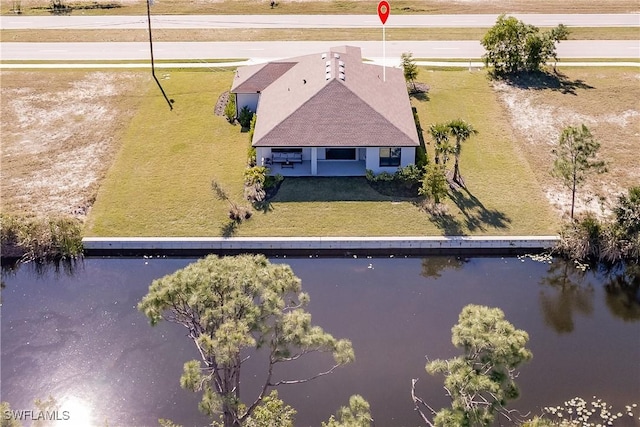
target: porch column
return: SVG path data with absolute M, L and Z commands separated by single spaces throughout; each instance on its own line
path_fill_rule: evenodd
M 311 174 L 313 175 L 317 175 L 317 148 L 312 146 L 311 151 Z

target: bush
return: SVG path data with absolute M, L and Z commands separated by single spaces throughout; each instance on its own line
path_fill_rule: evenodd
M 241 126 L 246 129 L 250 128 L 252 119 L 253 119 L 253 112 L 251 112 L 247 106 L 244 106 L 240 111 L 240 112 L 237 119 Z
M 366 170 L 366 178 L 372 187 L 382 194 L 394 196 L 412 197 L 416 197 L 418 188 L 422 179 L 423 170 L 415 165 L 409 165 L 403 168 L 399 168 L 392 174 L 386 171 L 376 175 L 370 170 Z
M 620 196 L 613 210 L 613 215 L 605 220 L 599 220 L 594 216 L 589 214 L 573 222 L 566 224 L 561 231 L 561 239 L 554 250 L 572 259 L 578 260 L 603 261 L 610 263 L 614 263 L 625 260 L 640 263 L 640 187 L 633 187 L 628 190 L 628 194 Z
M 415 165 L 411 164 L 403 168 L 399 168 L 394 175 L 394 178 L 398 180 L 404 184 L 408 188 L 409 188 L 420 183 L 422 180 L 424 173 L 423 169 Z
M 256 166 L 257 162 L 257 153 L 255 148 L 254 147 L 250 147 L 247 152 L 248 158 L 248 164 L 251 168 L 252 167 Z
M 444 165 L 432 164 L 427 167 L 426 172 L 422 180 L 422 184 L 418 191 L 419 194 L 433 200 L 434 204 L 439 204 L 441 199 L 447 196 L 449 188 L 446 177 Z
M 275 175 L 268 175 L 265 180 L 264 185 L 265 190 L 269 190 L 277 188 L 279 185 L 284 179 L 284 178 L 281 174 L 277 174 Z
M 224 114 L 227 119 L 229 123 L 233 123 L 235 120 L 236 114 L 236 110 L 235 95 L 230 93 L 229 98 L 227 104 L 225 107 Z
M 253 203 L 261 202 L 266 198 L 266 194 L 264 186 L 269 169 L 263 166 L 252 166 L 254 167 L 247 168 L 244 173 L 244 183 L 245 187 L 244 191 L 244 195 L 246 199 Z
M 236 222 L 240 222 L 243 220 L 249 219 L 252 215 L 251 209 L 243 206 L 231 205 L 229 212 L 229 218 Z
M 30 218 L 1 214 L 0 219 L 1 223 L 0 232 L 1 247 L 3 256 L 21 258 L 25 260 L 40 260 L 60 258 L 74 258 L 82 254 L 82 221 L 72 217 Z
M 253 114 L 251 120 L 250 119 L 249 131 L 248 136 L 249 134 L 249 143 L 252 144 L 253 140 L 253 136 L 255 131 L 255 127 L 257 118 L 257 114 Z

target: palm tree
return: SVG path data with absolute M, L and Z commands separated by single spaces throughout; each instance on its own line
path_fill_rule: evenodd
M 442 154 L 443 165 L 445 165 L 448 159 L 448 154 L 453 151 L 451 146 L 449 143 L 449 129 L 447 124 L 443 123 L 434 123 L 429 128 L 429 132 L 435 144 L 435 163 L 438 164 L 440 163 L 440 157 Z
M 453 151 L 455 158 L 453 181 L 464 187 L 464 184 L 459 169 L 459 158 L 460 156 L 462 143 L 468 139 L 471 136 L 479 132 L 473 128 L 474 127 L 461 119 L 455 119 L 448 123 L 447 127 L 448 127 L 450 135 L 456 137 L 456 143 Z

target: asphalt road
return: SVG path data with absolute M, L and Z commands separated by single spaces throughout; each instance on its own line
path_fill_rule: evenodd
M 255 60 L 284 58 L 323 51 L 333 46 L 349 44 L 362 47 L 363 57 L 374 59 L 383 58 L 382 41 L 286 42 L 271 41 L 267 42 L 154 42 L 154 57 L 159 60 L 192 60 L 222 58 L 251 58 Z M 0 43 L 0 59 L 5 60 L 41 60 L 54 61 L 77 60 L 149 60 L 149 43 L 128 43 L 108 42 L 106 43 Z M 386 43 L 386 58 L 398 58 L 404 52 L 412 52 L 415 58 L 464 59 L 479 59 L 485 51 L 478 41 L 398 41 Z M 636 41 L 565 41 L 558 44 L 557 52 L 561 59 L 597 58 L 614 58 L 621 59 L 640 58 L 640 44 Z
M 380 21 L 373 10 L 371 15 L 192 15 L 162 15 L 152 16 L 152 27 L 165 29 L 206 28 L 358 28 L 381 27 Z M 0 28 L 5 29 L 142 29 L 147 27 L 147 16 L 1 16 L 0 21 Z M 527 23 L 541 27 L 554 26 L 562 23 L 568 26 L 589 27 L 640 27 L 640 13 L 622 14 L 522 14 L 516 13 L 512 15 Z M 454 27 L 459 28 L 468 27 L 490 27 L 494 25 L 498 15 L 494 14 L 484 15 L 390 15 L 386 24 L 386 28 L 418 27 Z

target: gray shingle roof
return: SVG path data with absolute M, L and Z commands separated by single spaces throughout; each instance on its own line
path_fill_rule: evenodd
M 292 64 L 281 76 L 262 89 L 258 109 L 253 145 L 257 147 L 272 146 L 318 147 L 327 146 L 367 147 L 390 146 L 418 146 L 419 142 L 402 69 L 386 68 L 386 81 L 383 81 L 383 67 L 362 62 L 359 48 L 348 46 L 328 50 L 324 59 L 321 53 L 291 59 L 283 63 Z M 237 93 L 248 93 L 239 89 L 258 85 L 250 76 L 231 90 Z M 262 76 L 256 82 L 267 81 Z M 240 68 L 239 76 L 245 72 Z M 261 70 L 253 73 L 256 77 Z M 279 65 L 278 71 L 285 69 Z
M 293 62 L 273 62 L 271 63 L 261 64 L 239 68 L 233 83 L 231 91 L 234 93 L 256 93 L 262 91 L 285 73 L 297 63 Z

